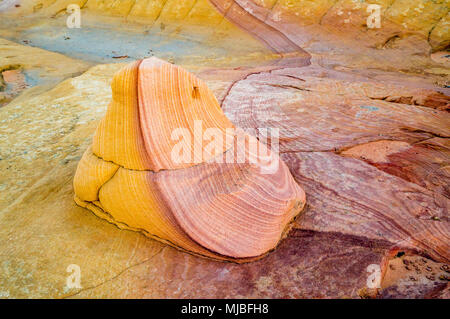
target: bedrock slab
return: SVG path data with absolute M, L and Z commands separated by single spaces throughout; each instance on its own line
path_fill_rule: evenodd
M 438 96 L 447 102 L 449 97 L 435 90 L 416 87 L 414 81 L 405 81 L 403 86 L 388 85 L 366 79 L 347 78 L 330 73 L 326 78 L 312 76 L 317 71 L 312 66 L 303 68 L 281 68 L 270 71 L 255 72 L 233 83 L 222 103 L 223 110 L 237 126 L 245 128 L 262 128 L 269 127 L 279 129 L 280 152 L 299 184 L 307 190 L 308 208 L 297 221 L 299 229 L 336 232 L 386 240 L 395 248 L 415 250 L 443 262 L 448 262 L 450 247 L 448 243 L 450 228 L 448 211 L 450 203 L 446 189 L 448 184 L 448 144 L 450 117 L 446 109 L 434 109 L 423 96 Z M 404 104 L 401 98 L 389 100 L 390 95 L 409 97 L 418 103 Z
M 108 298 L 112 297 L 127 298 L 359 298 L 364 291 L 369 273 L 366 268 L 372 264 L 381 264 L 388 245 L 382 241 L 369 241 L 355 237 L 332 233 L 322 233 L 294 230 L 285 241 L 281 243 L 277 250 L 261 261 L 240 265 L 229 263 L 220 263 L 196 258 L 186 254 L 182 256 L 172 248 L 164 248 L 149 261 L 129 268 L 113 279 L 107 281 L 96 287 L 89 287 L 70 297 L 82 298 Z

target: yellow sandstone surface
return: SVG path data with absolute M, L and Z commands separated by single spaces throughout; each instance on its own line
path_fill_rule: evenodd
M 315 25 L 330 25 L 337 31 L 351 24 L 362 31 L 366 30 L 366 19 L 369 15 L 366 8 L 370 4 L 378 4 L 381 8 L 381 17 L 382 23 L 398 32 L 416 32 L 428 39 L 435 50 L 441 49 L 448 45 L 449 37 L 449 20 L 450 0 L 420 0 L 416 1 L 402 0 L 375 0 L 371 1 L 347 0 L 266 0 L 240 1 L 222 0 L 188 0 L 184 1 L 172 0 L 123 0 L 117 1 L 95 0 L 42 0 L 36 1 L 26 0 L 21 2 L 21 7 L 7 9 L 6 14 L 17 15 L 28 15 L 51 16 L 63 14 L 68 4 L 77 4 L 82 8 L 82 12 L 100 19 L 108 17 L 125 17 L 127 21 L 145 25 L 167 27 L 171 30 L 190 28 L 192 26 L 205 26 L 219 28 L 220 32 L 227 34 L 238 34 L 245 37 L 236 26 L 215 9 L 214 3 L 218 4 L 226 10 L 236 4 L 246 9 L 251 8 L 249 12 L 258 15 L 257 10 L 263 13 L 259 18 L 269 23 L 281 22 L 300 26 Z

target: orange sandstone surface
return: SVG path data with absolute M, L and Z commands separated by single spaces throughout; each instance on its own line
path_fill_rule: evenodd
M 256 154 L 237 141 L 237 136 L 231 136 L 229 143 L 219 142 L 209 154 L 201 147 L 200 152 L 193 150 L 195 141 L 191 138 L 181 141 L 186 149 L 192 151 L 192 159 L 179 164 L 173 153 L 175 142 L 171 136 L 174 129 L 184 128 L 190 137 L 197 139 L 200 133 L 202 138 L 211 127 L 222 139 L 227 137 L 226 129 L 232 128 L 232 124 L 224 115 L 213 94 L 203 82 L 185 70 L 156 58 L 150 58 L 126 66 L 115 75 L 113 81 L 113 100 L 94 137 L 92 149 L 87 150 L 80 162 L 74 180 L 75 201 L 81 206 L 87 207 L 99 216 L 126 228 L 141 231 L 150 237 L 198 255 L 224 260 L 249 261 L 241 258 L 259 257 L 274 249 L 288 229 L 289 224 L 305 205 L 305 192 L 295 183 L 286 165 L 274 154 L 277 166 L 270 172 L 264 173 L 264 163 L 259 159 L 262 146 L 256 141 Z M 223 160 L 227 152 L 235 153 L 242 152 L 246 156 L 239 163 L 237 159 Z M 195 121 L 200 122 L 204 130 L 193 132 Z M 257 157 L 254 162 L 248 161 L 251 156 Z M 256 139 L 244 134 L 244 139 Z

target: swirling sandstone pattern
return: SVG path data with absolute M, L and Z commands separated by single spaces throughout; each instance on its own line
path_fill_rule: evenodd
M 151 237 L 198 255 L 224 260 L 249 261 L 261 256 L 273 249 L 290 228 L 290 222 L 302 209 L 305 204 L 305 193 L 295 182 L 285 164 L 280 161 L 278 167 L 271 173 L 264 172 L 263 153 L 279 160 L 277 156 L 253 137 L 237 130 L 234 135 L 227 130 L 235 128 L 222 112 L 213 94 L 202 81 L 181 68 L 155 58 L 151 58 L 130 64 L 116 74 L 112 83 L 113 98 L 105 117 L 101 122 L 94 137 L 92 147 L 86 151 L 78 166 L 74 181 L 75 199 L 78 204 L 91 210 L 98 215 L 122 227 L 141 231 Z M 193 162 L 179 163 L 172 158 L 171 151 L 176 146 L 171 133 L 178 128 L 186 128 L 195 139 L 195 121 L 202 121 L 203 128 L 202 135 L 211 127 L 229 142 L 209 153 L 199 152 L 210 156 L 196 158 L 200 153 L 192 150 Z M 242 151 L 245 161 L 225 161 L 231 153 L 237 157 Z M 251 142 L 260 147 L 256 155 L 247 147 Z M 245 145 L 239 144 L 239 140 L 245 141 Z
M 406 104 L 389 102 L 384 98 L 387 93 L 385 86 L 369 81 L 356 84 L 355 79 L 333 79 L 333 73 L 329 74 L 326 80 L 313 76 L 318 72 L 316 67 L 286 68 L 252 74 L 234 84 L 224 99 L 222 105 L 225 113 L 238 127 L 249 128 L 270 126 L 280 128 L 280 153 L 297 181 L 304 186 L 309 199 L 309 207 L 300 219 L 299 228 L 308 230 L 336 232 L 392 242 L 392 249 L 408 249 L 422 252 L 435 259 L 445 262 L 450 259 L 450 237 L 448 181 L 448 164 L 449 152 L 447 139 L 450 135 L 450 120 L 445 109 L 437 111 L 422 96 L 433 96 L 434 91 L 391 86 L 388 93 L 399 96 L 406 95 L 428 107 L 412 107 Z M 240 97 L 243 93 L 247 97 L 244 103 Z M 442 99 L 448 101 L 448 97 L 443 95 Z

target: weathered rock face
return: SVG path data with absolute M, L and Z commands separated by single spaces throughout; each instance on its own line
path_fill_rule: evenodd
M 202 81 L 181 68 L 156 58 L 151 58 L 129 64 L 115 75 L 112 84 L 113 99 L 94 136 L 92 148 L 87 150 L 80 162 L 74 180 L 75 199 L 78 204 L 91 210 L 98 216 L 126 228 L 142 232 L 150 237 L 195 254 L 216 259 L 242 262 L 251 261 L 274 249 L 283 236 L 287 235 L 292 220 L 305 206 L 305 193 L 294 181 L 285 164 L 252 136 L 237 133 L 230 121 L 226 118 L 213 94 Z M 269 156 L 276 165 L 270 172 L 265 170 L 271 163 L 266 164 L 262 156 Z M 185 130 L 181 140 L 173 140 L 175 130 Z M 182 154 L 173 153 L 180 145 Z M 211 143 L 203 145 L 206 137 Z M 237 156 L 228 159 L 230 153 Z M 238 160 L 239 152 L 243 158 Z
M 395 246 L 423 251 L 434 258 L 443 261 L 449 260 L 450 247 L 446 237 L 450 230 L 448 217 L 449 201 L 447 190 L 448 173 L 445 168 L 449 153 L 445 145 L 428 148 L 423 145 L 434 136 L 450 137 L 450 119 L 447 112 L 425 107 L 413 107 L 378 97 L 383 95 L 416 96 L 415 90 L 393 87 L 387 88 L 375 83 L 360 83 L 349 81 L 311 78 L 309 68 L 290 68 L 267 72 L 255 73 L 235 83 L 224 99 L 222 106 L 233 122 L 240 127 L 276 127 L 280 129 L 280 152 L 299 183 L 305 186 L 311 197 L 310 208 L 298 222 L 300 228 L 316 230 L 322 229 L 356 234 L 355 223 L 360 231 L 359 236 L 388 240 Z M 362 221 L 357 213 L 362 209 L 362 205 L 370 208 Z M 401 178 L 395 178 L 381 172 L 370 164 Z M 414 161 L 413 169 L 401 165 Z M 324 213 L 330 205 L 334 208 L 328 213 Z M 342 157 L 342 155 L 355 157 L 359 160 Z M 246 95 L 246 103 L 238 97 Z M 432 91 L 424 92 L 428 95 L 434 95 Z M 395 158 L 396 153 L 404 159 Z M 418 148 L 422 152 L 419 158 Z M 409 173 L 402 173 L 402 168 Z
M 230 20 L 245 27 L 249 31 L 275 47 L 283 43 L 283 49 L 293 48 L 293 44 L 298 46 L 299 42 L 304 43 L 311 39 L 309 32 L 298 32 L 298 30 L 315 30 L 311 27 L 320 26 L 313 32 L 320 32 L 323 39 L 329 38 L 330 34 L 339 36 L 341 41 L 346 38 L 356 38 L 365 43 L 385 43 L 393 36 L 399 37 L 416 32 L 426 38 L 435 50 L 443 49 L 449 44 L 450 32 L 448 28 L 449 20 L 449 4 L 447 0 L 436 1 L 422 0 L 418 1 L 398 0 L 379 0 L 370 2 L 349 0 L 322 0 L 318 1 L 302 0 L 298 1 L 284 0 L 256 0 L 252 1 L 240 0 L 211 0 L 218 10 Z M 372 28 L 368 25 L 368 21 L 377 21 L 369 15 L 375 16 L 379 12 L 379 27 Z M 286 46 L 286 44 L 290 39 L 290 44 Z M 284 41 L 279 37 L 284 36 Z M 378 8 L 373 8 L 374 4 Z
M 0 37 L 66 54 L 73 57 L 98 63 L 113 63 L 119 61 L 130 62 L 155 55 L 168 61 L 186 66 L 196 67 L 206 65 L 215 66 L 240 66 L 249 64 L 258 65 L 273 57 L 273 53 L 256 39 L 225 19 L 207 0 L 191 1 L 161 1 L 157 0 L 147 1 L 89 1 L 83 0 L 70 2 L 64 1 L 20 1 L 20 8 L 11 3 L 11 7 L 0 12 Z M 69 13 L 65 11 L 69 4 L 79 5 L 81 9 L 81 27 L 71 29 L 66 26 Z
M 280 154 L 298 184 L 305 188 L 308 204 L 289 234 L 276 249 L 261 260 L 244 264 L 217 262 L 185 253 L 125 228 L 120 229 L 74 204 L 72 182 L 78 163 L 88 148 L 111 99 L 110 79 L 124 64 L 99 65 L 78 76 L 89 64 L 54 53 L 8 42 L 0 51 L 0 64 L 20 64 L 27 81 L 30 69 L 39 73 L 35 78 L 47 84 L 27 89 L 0 109 L 0 236 L 0 297 L 85 297 L 128 298 L 261 297 L 306 298 L 314 297 L 449 298 L 448 277 L 450 221 L 448 212 L 449 200 L 449 65 L 448 52 L 430 53 L 448 46 L 448 1 L 370 1 L 381 5 L 381 29 L 367 29 L 367 3 L 358 1 L 135 1 L 90 1 L 77 1 L 82 8 L 82 29 L 68 31 L 65 27 L 65 1 L 20 1 L 20 7 L 14 7 L 11 0 L 0 18 L 0 35 L 22 42 L 94 61 L 92 55 L 127 56 L 133 61 L 150 55 L 149 51 L 132 51 L 144 43 L 158 54 L 190 69 L 212 89 L 226 115 L 236 127 L 272 127 L 280 129 Z M 82 288 L 69 289 L 66 285 L 69 264 L 80 265 Z M 368 279 L 374 268 L 381 272 L 381 289 L 369 289 Z M 159 179 L 172 191 L 170 180 L 184 180 L 173 172 Z M 106 172 L 117 164 L 105 163 L 92 156 Z M 97 179 L 90 182 L 96 190 L 103 182 Z M 55 86 L 47 83 L 71 77 Z M 113 33 L 101 33 L 110 28 Z
M 264 40 L 271 47 L 298 51 L 297 39 L 304 37 L 296 32 L 296 28 L 320 25 L 325 30 L 342 36 L 350 33 L 352 37 L 357 36 L 366 41 L 372 39 L 387 40 L 393 36 L 401 36 L 416 32 L 426 38 L 434 49 L 444 49 L 449 43 L 449 0 L 432 1 L 428 0 L 413 1 L 403 0 L 378 0 L 370 2 L 349 0 L 322 0 L 318 1 L 304 0 L 293 1 L 289 0 L 189 0 L 180 2 L 176 0 L 126 0 L 109 2 L 100 0 L 75 0 L 71 2 L 60 0 L 42 0 L 37 2 L 29 0 L 20 2 L 20 6 L 15 7 L 16 1 L 6 1 L 0 9 L 12 15 L 34 14 L 44 16 L 53 16 L 63 13 L 69 4 L 77 4 L 85 11 L 100 15 L 125 18 L 127 21 L 150 25 L 161 22 L 169 27 L 182 21 L 186 24 L 209 25 L 220 25 L 232 28 L 230 22 L 224 21 L 224 17 Z M 381 28 L 370 30 L 367 25 L 367 19 L 374 11 L 373 4 L 379 5 Z

